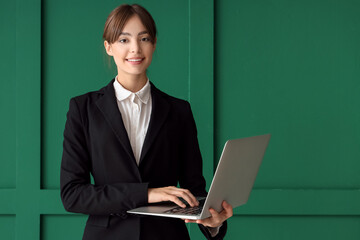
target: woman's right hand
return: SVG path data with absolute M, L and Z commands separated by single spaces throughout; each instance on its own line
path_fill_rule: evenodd
M 184 199 L 191 207 L 197 206 L 200 204 L 199 203 L 192 193 L 189 190 L 175 187 L 176 186 L 168 186 L 170 187 L 154 188 L 149 188 L 148 191 L 148 202 L 150 203 L 154 203 L 166 201 L 170 201 L 173 202 L 183 208 L 187 207 L 186 206 L 179 198 L 180 197 Z

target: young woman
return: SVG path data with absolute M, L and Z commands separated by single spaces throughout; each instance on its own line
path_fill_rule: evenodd
M 179 200 L 180 196 L 192 206 L 198 206 L 195 196 L 206 196 L 205 181 L 202 175 L 202 161 L 198 143 L 195 122 L 188 102 L 170 96 L 157 89 L 149 80 L 146 74 L 156 47 L 156 29 L 154 21 L 150 14 L 141 6 L 135 5 L 122 5 L 112 11 L 106 21 L 103 35 L 105 49 L 108 55 L 112 56 L 117 66 L 118 75 L 104 88 L 71 99 L 64 132 L 63 155 L 61 167 L 61 197 L 66 211 L 90 214 L 85 229 L 83 239 L 95 240 L 120 239 L 165 239 L 182 240 L 190 239 L 184 222 L 196 222 L 207 239 L 222 239 L 226 232 L 226 219 L 232 216 L 232 207 L 224 201 L 223 206 L 224 210 L 219 213 L 210 208 L 212 216 L 206 219 L 196 221 L 157 217 L 143 217 L 127 214 L 126 211 L 146 204 L 164 201 L 171 201 L 182 207 L 186 205 Z M 90 173 L 94 179 L 94 185 L 90 181 Z M 173 187 L 179 184 L 181 188 Z

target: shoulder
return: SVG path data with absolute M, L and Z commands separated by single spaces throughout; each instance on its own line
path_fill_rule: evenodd
M 190 104 L 188 101 L 171 96 L 161 91 L 154 86 L 152 84 L 152 95 L 159 99 L 166 100 L 162 102 L 166 102 L 170 105 L 169 118 L 168 116 L 169 122 L 175 123 L 178 127 L 181 126 L 182 132 L 186 134 L 190 132 L 194 133 L 196 136 L 197 132 L 195 121 L 191 108 Z M 156 102 L 153 106 L 157 107 L 157 106 Z
M 98 90 L 88 92 L 71 98 L 70 101 L 70 105 L 72 104 L 76 104 L 77 106 L 81 108 L 87 105 L 91 105 L 96 103 L 96 101 L 102 97 L 107 91 L 114 91 L 113 86 L 114 79 L 110 81 L 110 83 Z
M 188 101 L 183 99 L 177 98 L 166 93 L 162 91 L 157 88 L 152 84 L 151 83 L 151 87 L 152 95 L 155 96 L 159 97 L 169 103 L 171 107 L 177 111 L 184 111 L 188 112 L 189 110 L 191 111 L 190 105 Z

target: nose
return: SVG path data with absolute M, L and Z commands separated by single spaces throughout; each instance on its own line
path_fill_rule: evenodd
M 133 43 L 131 45 L 130 52 L 133 53 L 137 53 L 141 52 L 141 50 L 140 45 L 138 41 L 133 41 Z

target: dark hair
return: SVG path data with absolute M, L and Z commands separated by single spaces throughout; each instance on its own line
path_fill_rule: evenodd
M 149 34 L 151 39 L 150 39 L 153 44 L 156 38 L 156 26 L 154 21 L 152 17 L 148 11 L 143 7 L 137 4 L 130 5 L 126 4 L 123 4 L 114 9 L 109 15 L 105 23 L 103 37 L 104 41 L 105 40 L 111 44 L 118 40 L 119 37 L 126 23 L 134 14 L 138 15 L 142 23 L 145 27 Z

